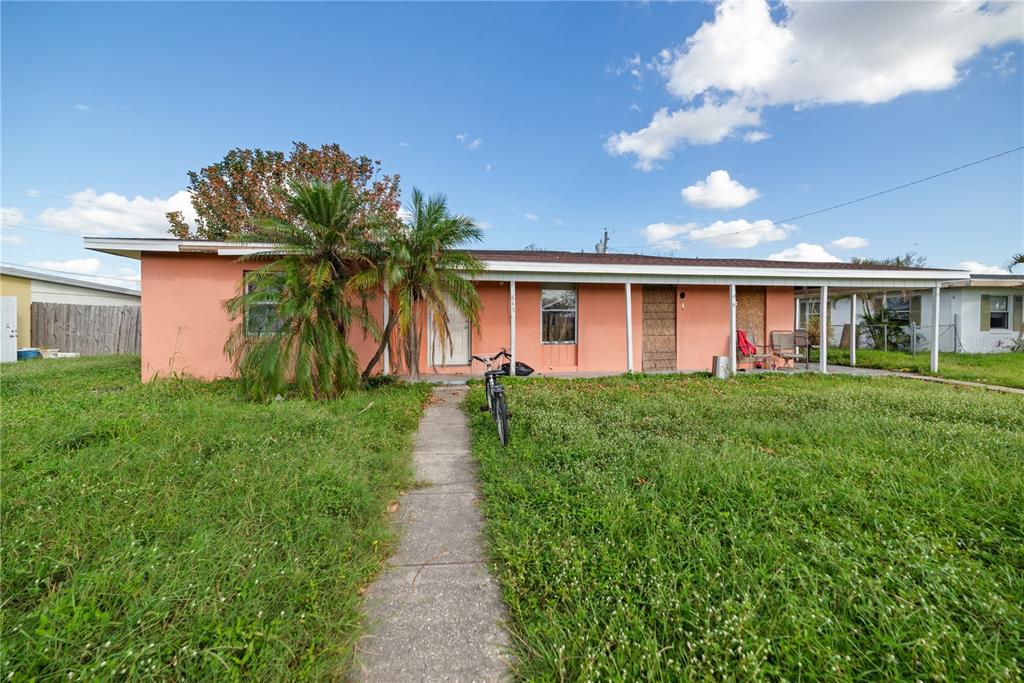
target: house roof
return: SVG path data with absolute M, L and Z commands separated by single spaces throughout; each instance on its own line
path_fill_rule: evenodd
M 597 253 L 535 250 L 468 250 L 471 254 L 483 261 L 522 262 L 564 264 L 595 264 L 675 266 L 754 268 L 766 268 L 777 269 L 782 267 L 817 270 L 855 270 L 876 271 L 881 268 L 877 265 L 840 262 L 814 262 L 724 258 L 720 259 L 704 258 L 684 258 L 622 253 Z M 884 270 L 912 271 L 933 271 L 946 269 L 901 267 L 885 267 Z M 961 271 L 949 271 L 958 275 Z
M 486 270 L 473 279 L 503 281 L 516 280 L 544 282 L 667 284 L 718 284 L 799 286 L 872 287 L 914 287 L 935 286 L 948 281 L 969 279 L 969 272 L 930 268 L 881 267 L 867 264 L 799 262 L 750 259 L 721 259 L 664 257 L 634 254 L 520 250 L 469 250 L 485 264 Z M 232 257 L 265 253 L 272 256 L 276 247 L 272 244 L 197 240 L 85 237 L 85 248 L 100 252 L 138 258 L 145 253 L 209 254 Z
M 141 297 L 141 289 L 117 286 L 44 272 L 5 265 L 0 265 L 0 271 L 3 275 L 59 284 L 97 291 Z

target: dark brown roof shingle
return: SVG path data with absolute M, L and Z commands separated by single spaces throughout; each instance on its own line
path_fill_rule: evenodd
M 752 259 L 722 259 L 669 257 L 619 253 L 600 253 L 530 250 L 470 250 L 471 254 L 483 261 L 535 262 L 542 263 L 672 266 L 761 268 L 793 268 L 835 270 L 941 270 L 933 268 L 898 268 L 890 266 L 881 267 L 876 265 L 841 262 L 801 262 Z

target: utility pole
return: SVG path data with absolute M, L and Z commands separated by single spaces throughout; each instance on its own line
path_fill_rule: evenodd
M 607 253 L 608 245 L 609 238 L 607 228 L 603 232 L 603 236 L 602 240 L 598 242 L 595 246 L 595 253 Z

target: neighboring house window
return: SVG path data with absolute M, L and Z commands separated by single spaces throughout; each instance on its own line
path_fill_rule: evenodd
M 1009 321 L 1008 296 L 990 296 L 990 302 L 989 325 L 990 329 L 1009 329 Z
M 541 313 L 542 343 L 549 344 L 576 344 L 577 310 L 577 292 L 575 287 L 544 287 L 541 293 Z
M 282 322 L 277 313 L 277 301 L 269 297 L 266 301 L 251 302 L 246 305 L 243 314 L 245 336 L 261 336 L 276 333 L 282 326 Z M 255 290 L 256 271 L 246 271 L 244 274 L 245 290 L 247 294 Z
M 888 296 L 886 299 L 886 308 L 889 314 L 889 319 L 894 322 L 899 322 L 908 323 L 912 320 L 911 311 L 911 301 L 910 297 L 904 296 Z

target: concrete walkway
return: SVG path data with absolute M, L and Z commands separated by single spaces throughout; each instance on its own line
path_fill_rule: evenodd
M 417 480 L 428 485 L 412 490 L 400 500 L 398 519 L 403 531 L 399 548 L 378 580 L 368 589 L 365 605 L 368 633 L 357 645 L 354 678 L 359 681 L 398 683 L 406 681 L 494 681 L 507 679 L 509 639 L 503 626 L 505 614 L 498 584 L 490 577 L 485 561 L 475 462 L 471 457 L 468 420 L 459 407 L 468 389 L 464 386 L 440 386 L 434 390 L 435 403 L 427 406 L 416 437 L 413 456 Z

